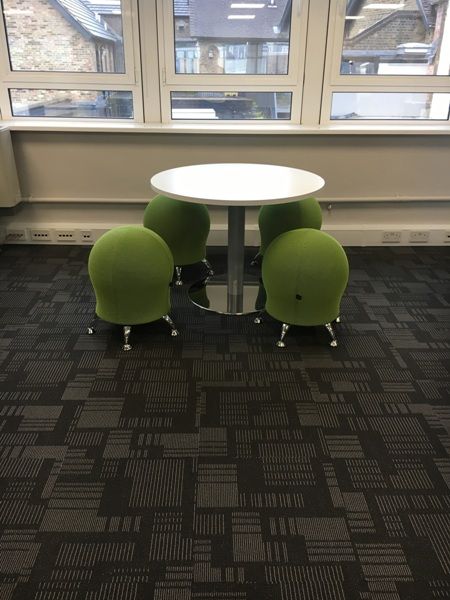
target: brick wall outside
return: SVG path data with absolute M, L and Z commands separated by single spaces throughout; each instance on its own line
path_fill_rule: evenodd
M 218 47 L 213 42 L 203 41 L 205 42 L 200 42 L 199 55 L 200 72 L 207 74 L 222 74 L 224 71 L 223 67 L 220 64 L 220 53 Z
M 51 104 L 63 102 L 68 103 L 72 100 L 83 101 L 89 103 L 94 103 L 98 95 L 98 91 L 82 90 L 53 90 L 44 89 L 40 90 L 20 89 L 13 89 L 13 96 L 15 101 L 25 103 L 29 103 L 32 97 L 33 102 Z
M 450 18 L 449 0 L 435 0 L 431 1 L 430 21 L 432 26 L 427 29 L 423 21 L 421 14 L 417 8 L 416 0 L 405 0 L 405 5 L 403 9 L 395 12 L 391 10 L 361 10 L 359 14 L 364 15 L 364 19 L 352 21 L 347 26 L 344 50 L 395 50 L 399 45 L 410 42 L 434 44 L 437 48 L 437 55 L 427 68 L 429 74 L 434 74 L 439 63 L 440 43 L 446 18 Z M 385 3 L 389 0 L 378 0 Z
M 176 38 L 181 39 L 186 39 L 190 38 L 190 21 L 188 16 L 184 16 L 182 17 L 175 17 L 175 32 Z M 181 25 L 184 25 L 184 28 L 181 28 Z
M 84 37 L 46 0 L 4 0 L 5 17 L 8 35 L 11 59 L 14 70 L 63 71 L 96 72 L 96 59 L 94 43 Z M 17 14 L 8 14 L 8 10 L 23 11 Z
M 364 16 L 364 19 L 356 20 L 351 21 L 347 26 L 349 32 L 347 37 L 350 39 L 354 38 L 359 34 L 367 30 L 381 20 L 394 13 L 393 9 L 387 9 L 365 10 L 364 6 L 373 2 L 370 0 L 365 0 L 364 4 L 359 12 L 359 16 Z M 416 18 L 420 18 L 416 0 L 403 0 L 404 7 L 399 12 L 409 11 L 411 10 L 416 13 Z M 392 0 L 377 0 L 377 4 L 392 4 Z
M 97 68 L 95 42 L 85 37 L 72 26 L 63 15 L 46 0 L 4 0 L 5 17 L 12 68 L 17 71 L 22 70 L 58 72 L 96 72 Z M 64 117 L 64 107 L 79 102 L 94 105 L 98 96 L 97 91 L 28 89 L 20 90 L 11 90 L 11 97 L 17 111 L 21 105 L 39 113 L 39 106 L 57 107 Z M 7 14 L 10 9 L 13 14 Z
M 267 56 L 267 72 L 271 74 L 283 74 L 287 73 L 288 69 L 288 54 L 281 54 L 279 55 Z
M 205 40 L 199 40 L 199 56 L 200 72 L 206 74 L 222 74 L 224 71 L 220 57 L 220 52 L 214 40 Z M 288 62 L 288 54 L 275 55 L 267 56 L 267 73 L 274 74 L 283 74 L 287 72 Z M 256 63 L 259 49 L 256 44 L 248 48 L 247 56 L 248 64 L 251 64 L 252 61 Z
M 13 104 L 15 116 L 45 116 L 64 117 L 71 118 L 75 115 L 80 117 L 99 116 L 103 116 L 103 111 L 95 108 L 98 101 L 99 95 L 97 91 L 77 90 L 46 90 L 14 89 L 10 91 Z
M 366 35 L 351 40 L 347 40 L 345 44 L 345 49 L 349 49 L 362 50 L 366 49 L 377 50 L 394 50 L 399 45 L 408 42 L 426 42 L 428 41 L 425 29 L 418 13 L 408 13 L 406 14 L 399 14 L 394 18 L 384 23 L 382 27 L 374 27 L 372 31 Z

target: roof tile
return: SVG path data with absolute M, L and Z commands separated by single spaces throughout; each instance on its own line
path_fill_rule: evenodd
M 97 19 L 93 11 L 88 8 L 81 0 L 53 0 L 58 4 L 88 33 L 94 37 L 113 41 L 117 41 L 119 38 L 114 32 L 106 28 L 103 21 Z

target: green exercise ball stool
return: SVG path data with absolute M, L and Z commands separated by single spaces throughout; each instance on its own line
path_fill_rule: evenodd
M 261 240 L 260 248 L 258 253 L 252 261 L 252 265 L 256 265 L 262 257 L 272 241 L 281 234 L 294 229 L 305 228 L 310 228 L 320 230 L 322 225 L 322 212 L 319 202 L 313 197 L 309 197 L 287 203 L 272 205 L 265 205 L 260 208 L 258 218 L 258 222 Z
M 181 273 L 184 266 L 202 262 L 208 270 L 208 276 L 214 275 L 212 268 L 206 257 L 206 243 L 210 228 L 210 222 L 209 211 L 205 205 L 181 201 L 162 195 L 158 195 L 146 206 L 143 222 L 144 226 L 160 235 L 165 241 L 172 252 L 176 273 L 175 285 L 182 285 Z
M 338 241 L 329 235 L 316 229 L 305 228 L 289 231 L 278 236 L 269 246 L 264 254 L 262 265 L 262 279 L 266 294 L 265 312 L 282 323 L 281 337 L 277 343 L 278 347 L 285 347 L 284 338 L 291 325 L 308 326 L 324 325 L 330 334 L 332 347 L 338 346 L 332 323 L 340 321 L 340 302 L 348 282 L 349 268 L 347 257 L 344 250 Z M 261 323 L 261 317 L 257 316 L 254 322 Z
M 171 327 L 171 336 L 178 336 L 178 331 L 169 315 L 170 305 L 170 285 L 173 274 L 173 258 L 167 245 L 159 235 L 141 226 L 130 225 L 113 228 L 100 237 L 95 243 L 90 253 L 88 261 L 88 272 L 95 293 L 96 301 L 95 315 L 105 321 L 123 326 L 124 341 L 123 350 L 127 351 L 131 349 L 129 342 L 132 325 L 148 323 L 162 318 Z M 95 333 L 94 322 L 88 329 L 88 334 Z

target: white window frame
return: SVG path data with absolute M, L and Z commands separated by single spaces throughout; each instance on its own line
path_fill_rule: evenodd
M 142 121 L 143 117 L 141 109 L 136 113 L 136 109 L 140 109 L 141 105 L 141 95 L 137 96 L 135 89 L 129 86 L 121 85 L 87 84 L 81 84 L 77 86 L 65 84 L 54 84 L 26 83 L 28 84 L 10 85 L 6 89 L 1 91 L 6 95 L 6 108 L 10 111 L 11 116 L 6 118 L 11 118 L 15 120 L 27 120 L 39 118 L 44 121 L 53 119 L 57 121 L 60 117 L 40 117 L 18 116 L 12 114 L 12 105 L 9 94 L 10 90 L 33 90 L 33 89 L 46 91 L 57 90 L 90 91 L 123 91 L 130 92 L 132 96 L 133 108 L 133 118 L 128 118 L 124 119 L 116 118 L 84 117 L 83 118 L 73 117 L 65 117 L 63 118 L 72 121 L 118 122 L 126 122 Z
M 444 76 L 340 75 L 340 67 L 347 0 L 292 0 L 289 69 L 286 75 L 239 75 L 175 74 L 175 50 L 173 5 L 172 0 L 122 0 L 122 13 L 126 74 L 108 73 L 11 71 L 5 24 L 0 14 L 0 104 L 1 118 L 17 129 L 71 129 L 109 131 L 149 131 L 219 133 L 313 133 L 421 133 L 450 134 L 450 120 L 362 119 L 331 119 L 332 93 L 337 92 L 415 92 L 450 93 L 450 77 Z M 114 91 L 131 91 L 133 96 L 133 119 L 87 118 L 12 117 L 9 93 L 10 88 L 51 90 L 56 89 Z M 244 120 L 206 119 L 171 119 L 170 93 L 179 91 L 288 92 L 292 94 L 291 119 L 248 119 Z
M 244 86 L 240 85 L 237 90 L 237 86 L 222 85 L 216 86 L 185 85 L 177 88 L 165 86 L 161 98 L 163 109 L 163 122 L 175 124 L 178 123 L 210 123 L 215 124 L 222 123 L 242 125 L 254 123 L 261 124 L 265 123 L 270 124 L 288 124 L 293 122 L 292 114 L 300 114 L 300 100 L 299 95 L 294 93 L 291 87 L 284 87 L 277 86 L 276 90 L 273 86 Z M 247 119 L 243 120 L 237 119 L 224 120 L 216 119 L 212 120 L 208 119 L 172 119 L 171 110 L 171 92 L 190 92 L 188 91 L 199 92 L 209 92 L 213 91 L 222 92 L 251 92 L 255 93 L 262 92 L 271 92 L 275 93 L 282 92 L 287 92 L 292 94 L 291 111 L 291 119 Z
M 443 75 L 424 75 L 420 76 L 402 75 L 341 75 L 340 73 L 347 0 L 331 0 L 330 4 L 329 23 L 330 23 L 325 66 L 325 82 L 323 88 L 322 106 L 320 123 L 324 125 L 344 125 L 350 129 L 354 125 L 360 126 L 364 124 L 386 126 L 401 125 L 414 125 L 418 126 L 437 125 L 450 125 L 449 119 L 442 120 L 430 119 L 371 119 L 337 120 L 331 119 L 332 96 L 334 92 L 361 93 L 379 92 L 390 93 L 414 92 L 419 93 L 450 93 L 450 77 Z M 450 14 L 446 20 L 450 19 Z
M 292 11 L 288 73 L 284 75 L 265 75 L 217 74 L 213 75 L 197 74 L 176 74 L 175 69 L 175 49 L 173 0 L 157 0 L 158 30 L 158 37 L 162 41 L 160 45 L 160 56 L 161 115 L 162 123 L 206 123 L 212 121 L 206 120 L 172 120 L 171 116 L 170 93 L 177 91 L 209 91 L 288 92 L 292 93 L 292 102 L 290 119 L 270 120 L 222 120 L 221 123 L 245 124 L 258 123 L 279 123 L 285 125 L 291 123 L 299 124 L 302 98 L 302 85 L 305 61 L 307 28 L 307 18 L 309 6 L 309 0 L 292 0 Z
M 157 25 L 158 19 L 156 7 L 156 0 L 138 0 L 139 6 L 140 49 L 142 60 L 142 104 L 143 119 L 146 123 L 161 124 L 161 97 L 160 90 L 161 86 L 160 65 L 160 43 L 158 39 L 158 30 Z
M 143 121 L 140 56 L 138 22 L 138 0 L 121 0 L 125 66 L 125 73 L 104 73 L 56 71 L 40 71 L 12 70 L 9 60 L 9 52 L 6 25 L 2 15 L 0 15 L 0 105 L 2 109 L 3 119 L 26 120 L 30 118 L 25 116 L 13 116 L 9 93 L 9 89 L 36 89 L 49 90 L 53 89 L 115 91 L 131 91 L 133 98 L 133 119 L 110 119 L 90 118 L 98 122 L 122 121 L 127 122 Z M 76 122 L 78 118 L 70 119 Z M 43 121 L 49 117 L 42 117 Z

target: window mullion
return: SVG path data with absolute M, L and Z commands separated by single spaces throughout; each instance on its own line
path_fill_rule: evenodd
M 156 0 L 138 0 L 139 6 L 140 48 L 141 53 L 143 109 L 145 122 L 154 123 L 161 122 L 161 109 L 162 79 L 160 76 L 160 71 L 163 67 L 163 59 L 164 55 L 161 23 L 162 17 L 159 5 L 157 8 Z
M 302 124 L 310 126 L 319 124 L 320 120 L 322 91 L 324 83 L 324 73 L 326 53 L 327 37 L 327 26 L 330 7 L 330 0 L 314 0 L 309 4 L 308 24 L 303 85 L 302 113 L 301 120 Z

